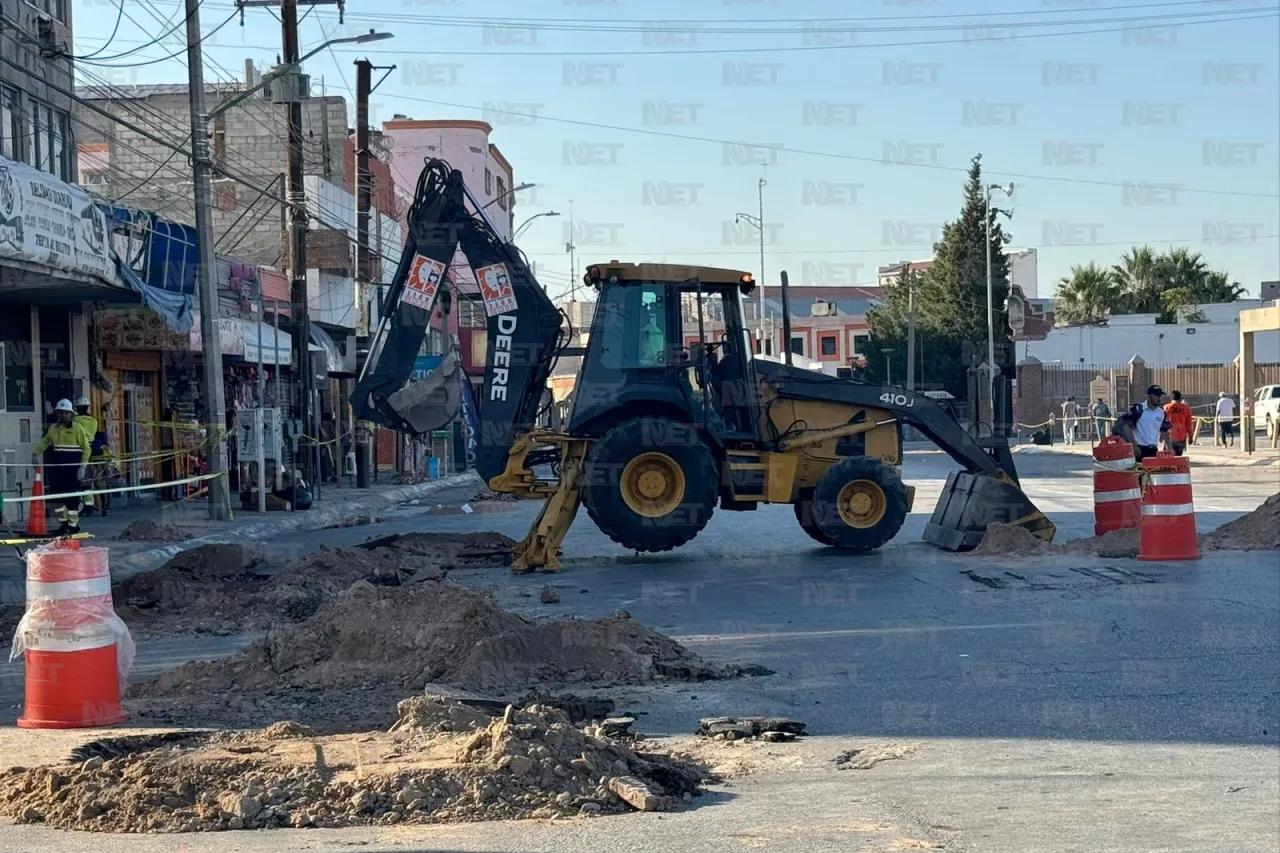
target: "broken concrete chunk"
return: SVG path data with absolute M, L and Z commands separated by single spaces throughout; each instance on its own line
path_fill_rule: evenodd
M 661 807 L 662 799 L 640 780 L 633 776 L 617 776 L 609 778 L 608 789 L 633 808 L 640 811 L 656 811 Z
M 599 733 L 598 736 L 613 737 L 618 737 L 629 734 L 630 727 L 635 723 L 635 717 L 615 717 L 607 718 L 601 721 L 598 726 Z
M 766 731 L 760 734 L 760 739 L 764 741 L 773 743 L 786 742 L 795 740 L 796 735 L 788 732 L 780 731 Z
M 793 736 L 805 734 L 806 723 L 795 720 L 778 717 L 713 717 L 700 720 L 700 733 L 706 736 L 724 735 L 724 739 L 740 739 L 759 736 L 768 733 L 777 733 Z
M 540 601 L 545 604 L 550 604 L 559 603 L 561 599 L 557 590 L 551 586 L 544 586 L 540 592 Z

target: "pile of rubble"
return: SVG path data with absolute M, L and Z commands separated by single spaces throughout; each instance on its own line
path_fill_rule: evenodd
M 968 553 L 975 556 L 1030 556 L 1059 554 L 1088 555 L 1110 558 L 1136 558 L 1139 554 L 1141 535 L 1138 528 L 1111 531 L 1101 535 L 1072 540 L 1059 545 L 1053 545 L 1038 538 L 1025 528 L 1016 525 L 997 523 L 989 526 L 978 546 Z M 1200 536 L 1201 551 L 1230 550 L 1280 550 L 1280 493 L 1270 497 L 1257 509 Z
M 497 532 L 470 533 L 424 533 L 385 537 L 359 547 L 334 549 L 323 545 L 312 553 L 280 565 L 267 560 L 259 549 L 236 545 L 204 545 L 181 552 L 157 570 L 125 580 L 112 591 L 117 613 L 140 636 L 176 632 L 227 634 L 262 628 L 276 622 L 300 622 L 312 616 L 322 605 L 359 580 L 390 586 L 439 579 L 451 569 L 504 565 L 509 559 L 515 541 Z
M 1201 547 L 1205 550 L 1280 550 L 1280 493 L 1270 497 L 1257 509 L 1233 521 L 1224 524 L 1201 538 Z
M 712 665 L 672 640 L 621 614 L 608 619 L 535 622 L 500 607 L 489 593 L 438 582 L 385 587 L 361 580 L 329 601 L 302 624 L 280 624 L 240 653 L 223 660 L 187 663 L 135 688 L 130 693 L 142 714 L 160 723 L 169 719 L 252 726 L 285 716 L 336 730 L 386 724 L 385 715 L 398 699 L 432 682 L 482 692 L 504 701 L 533 702 L 565 689 L 595 689 L 667 680 L 695 682 L 761 673 L 759 669 Z
M 0 810 L 19 823 L 40 823 L 60 829 L 112 832 L 180 832 L 299 827 L 335 827 L 560 817 L 669 809 L 698 795 L 706 770 L 682 758 L 635 750 L 633 746 L 575 728 L 561 711 L 535 704 L 520 711 L 509 707 L 499 717 L 478 717 L 467 730 L 445 735 L 406 724 L 392 732 L 316 737 L 297 724 L 281 723 L 267 730 L 243 733 L 202 733 L 156 743 L 134 737 L 134 748 L 108 758 L 98 755 L 78 763 L 34 768 L 12 768 L 0 777 Z
M 193 538 L 189 532 L 176 525 L 158 523 L 150 519 L 139 519 L 132 522 L 120 533 L 114 538 L 117 541 L 156 542 L 174 543 L 187 541 Z

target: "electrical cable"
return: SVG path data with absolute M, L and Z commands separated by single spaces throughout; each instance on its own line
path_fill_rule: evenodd
M 111 33 L 105 42 L 98 50 L 83 57 L 75 57 L 80 60 L 89 59 L 97 56 L 103 52 L 106 48 L 112 44 L 119 30 L 124 14 L 124 4 L 125 0 L 119 0 L 116 19 Z
M 78 59 L 74 60 L 79 63 L 109 68 L 137 68 L 162 63 L 180 57 L 185 57 L 190 48 L 185 45 L 174 52 L 162 57 L 119 65 L 97 60 Z M 208 32 L 201 35 L 200 44 L 213 36 L 236 17 L 234 13 Z
M 110 57 L 99 57 L 97 62 L 102 63 L 114 61 L 134 55 L 150 47 L 160 43 L 178 30 L 178 28 L 185 25 L 190 16 L 189 12 L 180 23 L 175 24 L 167 31 L 140 46 Z M 123 12 L 123 0 L 121 4 L 121 13 L 139 28 L 145 32 L 146 28 L 141 25 L 127 12 Z M 74 61 L 85 61 L 87 58 L 68 53 L 63 55 Z M 192 12 L 198 11 L 207 0 L 199 0 Z M 167 20 L 161 26 L 168 25 Z

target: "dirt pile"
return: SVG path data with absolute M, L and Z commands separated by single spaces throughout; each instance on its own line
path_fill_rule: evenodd
M 117 757 L 33 769 L 13 768 L 0 777 L 0 809 L 20 823 L 42 823 L 54 828 L 108 832 L 180 832 L 316 826 L 329 827 L 460 822 L 501 819 L 542 818 L 671 808 L 697 794 L 706 772 L 700 766 L 660 753 L 639 753 L 626 744 L 586 735 L 555 709 L 533 706 L 521 711 L 513 709 L 474 732 L 452 736 L 404 732 L 313 738 L 307 736 L 267 738 L 258 732 L 203 735 L 185 742 L 145 748 Z
M 1099 536 L 1087 537 L 1069 541 L 1055 548 L 1055 553 L 1092 555 L 1109 558 L 1136 558 L 1140 548 L 1140 532 L 1136 527 L 1106 532 Z
M 441 578 L 447 570 L 502 565 L 509 560 L 514 541 L 498 533 L 481 532 L 460 534 L 428 533 L 385 537 L 360 547 L 335 549 L 325 546 L 282 565 L 269 563 L 258 550 L 237 545 L 205 545 L 183 551 L 154 572 L 137 576 L 120 584 L 113 593 L 118 614 L 141 637 L 172 632 L 227 634 L 259 629 L 276 622 L 302 622 L 311 616 L 325 603 L 359 580 L 390 586 Z
M 193 719 L 261 723 L 284 716 L 310 724 L 350 730 L 357 724 L 385 725 L 384 717 L 396 699 L 434 682 L 475 691 L 507 701 L 533 701 L 571 685 L 574 689 L 639 684 L 662 680 L 697 681 L 734 677 L 758 671 L 710 664 L 671 639 L 627 618 L 536 623 L 501 608 L 487 593 L 438 582 L 391 587 L 360 581 L 323 606 L 303 624 L 281 624 L 236 656 L 216 661 L 187 663 L 131 690 L 153 717 L 170 715 L 190 726 Z
M 1233 521 L 1225 523 L 1203 537 L 1202 546 L 1203 550 L 1280 550 L 1280 493 L 1270 497 L 1257 509 Z
M 988 526 L 978 546 L 968 553 L 974 556 L 1018 556 L 1048 554 L 1052 552 L 1052 546 L 1047 542 L 1037 537 L 1024 527 L 1012 524 L 995 523 Z
M 149 519 L 138 519 L 131 523 L 120 533 L 115 537 L 116 541 L 155 542 L 184 542 L 194 537 L 189 532 L 179 526 L 168 524 L 161 524 Z
M 114 586 L 112 593 L 116 612 L 133 630 L 146 635 L 173 625 L 180 630 L 228 633 L 242 621 L 247 599 L 267 585 L 266 564 L 259 550 L 238 545 L 210 544 L 181 551 L 155 571 L 133 576 Z

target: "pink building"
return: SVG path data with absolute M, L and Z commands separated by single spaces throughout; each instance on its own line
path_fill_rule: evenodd
M 425 158 L 441 158 L 462 173 L 467 187 L 483 206 L 493 202 L 485 211 L 501 237 L 509 239 L 513 229 L 515 194 L 512 189 L 515 185 L 512 168 L 497 146 L 488 141 L 493 127 L 486 122 L 473 120 L 417 120 L 398 115 L 383 124 L 383 134 L 391 140 L 391 167 L 398 190 L 406 204 L 410 204 Z
M 512 234 L 515 201 L 513 169 L 499 149 L 488 140 L 493 129 L 487 122 L 472 120 L 418 120 L 398 115 L 383 124 L 383 134 L 390 140 L 391 170 L 403 211 L 402 222 L 407 225 L 407 214 L 425 160 L 429 158 L 443 159 L 462 173 L 466 186 L 482 207 L 500 237 L 509 240 Z M 451 316 L 450 332 L 458 337 L 464 369 L 478 382 L 485 363 L 486 319 L 482 304 L 459 299 Z M 478 287 L 469 267 L 459 252 L 451 269 L 454 284 L 460 292 L 478 294 Z

